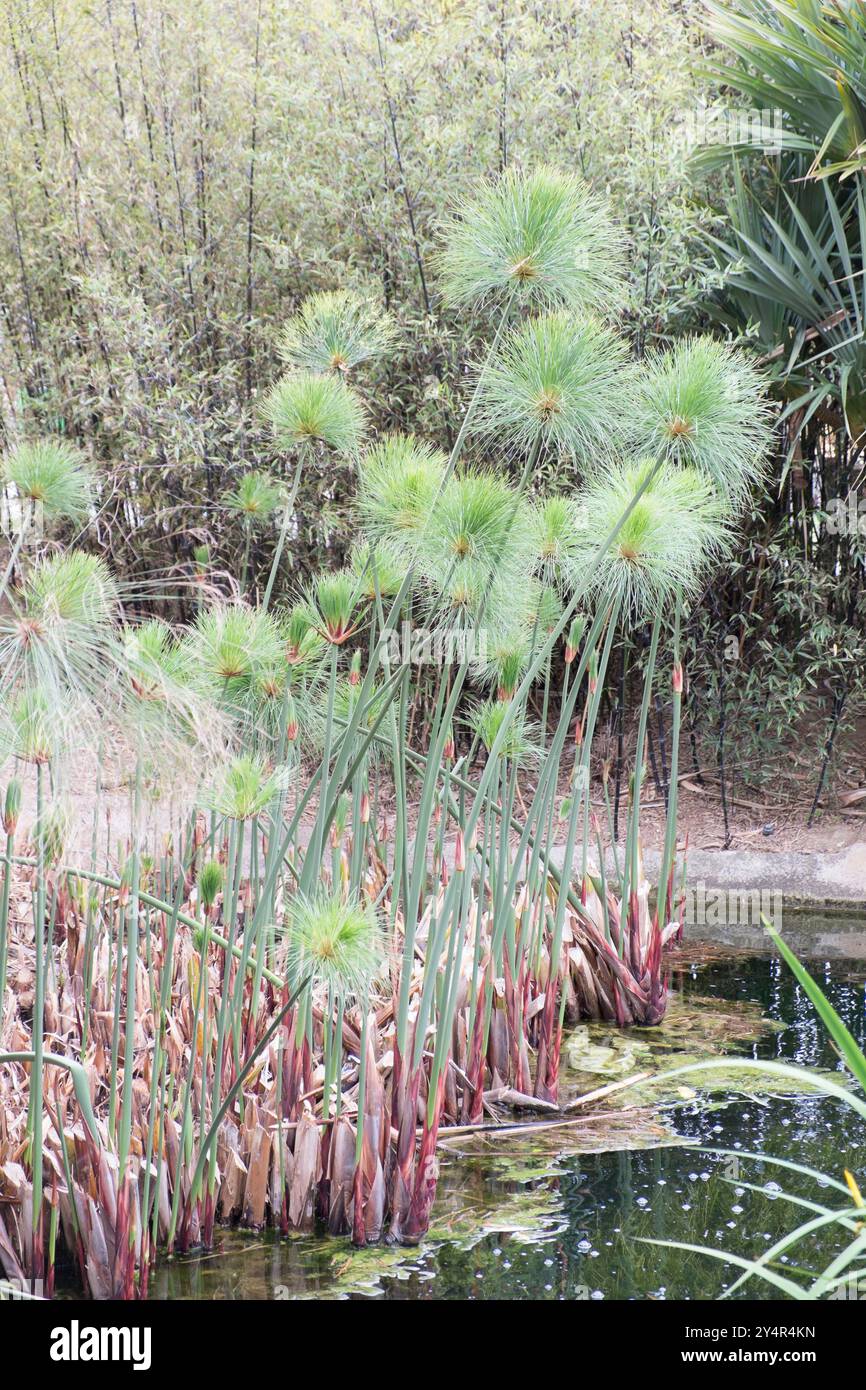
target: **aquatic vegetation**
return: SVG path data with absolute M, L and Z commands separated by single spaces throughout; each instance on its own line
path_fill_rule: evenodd
M 320 574 L 310 588 L 306 601 L 313 629 L 330 644 L 337 646 L 344 644 L 355 631 L 354 622 L 361 598 L 361 585 L 359 575 L 351 569 Z
M 159 701 L 165 699 L 172 688 L 183 683 L 186 674 L 182 649 L 168 624 L 159 619 L 151 619 L 135 627 L 128 627 L 123 635 L 124 659 L 135 691 L 143 699 Z
M 588 1085 L 600 1086 L 608 1082 L 628 1081 L 607 1102 L 612 1108 L 637 1104 L 669 1107 L 688 1106 L 692 1112 L 701 1103 L 711 1108 L 719 1103 L 719 1096 L 809 1094 L 811 1090 L 805 1070 L 798 1088 L 778 1078 L 749 1077 L 738 1068 L 737 1050 L 781 1030 L 782 1026 L 763 1016 L 759 1007 L 750 1001 L 730 1001 L 690 994 L 686 1001 L 681 994 L 672 994 L 662 1025 L 635 1032 L 618 1032 L 594 1023 L 580 1024 L 568 1034 L 566 1084 L 579 1092 Z M 734 1065 L 729 1070 L 716 1066 L 702 1070 L 702 1064 L 731 1054 Z M 692 1068 L 687 1085 L 678 1070 L 686 1066 Z
M 78 752 L 94 754 L 101 738 L 113 741 L 126 729 L 124 698 L 127 687 L 122 675 L 123 647 L 118 638 L 121 593 L 101 558 L 74 550 L 35 557 L 19 588 L 11 592 L 0 616 L 0 729 L 7 723 L 6 712 L 34 694 L 45 706 L 57 760 L 65 762 L 74 742 Z
M 280 507 L 283 497 L 282 491 L 266 473 L 254 470 L 244 475 L 235 488 L 224 495 L 222 504 L 228 511 L 236 513 L 241 519 L 244 532 L 244 547 L 241 565 L 241 581 L 243 588 L 247 586 L 253 530 L 263 529 Z
M 469 723 L 474 735 L 488 754 L 492 751 L 498 735 L 505 725 L 508 712 L 505 699 L 492 699 L 476 706 L 470 713 Z M 499 740 L 498 755 L 516 762 L 522 762 L 540 755 L 540 741 L 532 738 L 531 729 L 527 727 L 526 719 L 522 715 L 509 721 L 504 740 Z
M 36 685 L 22 690 L 5 708 L 2 736 L 5 740 L 5 746 L 2 750 L 6 757 L 13 756 L 31 764 L 48 764 L 57 756 L 59 728 L 52 716 L 51 704 L 44 690 Z
M 455 303 L 499 301 L 500 312 L 448 460 L 416 438 L 392 434 L 364 449 L 365 407 L 344 378 L 391 346 L 382 317 L 344 295 L 316 296 L 288 327 L 281 349 L 290 367 L 262 408 L 292 476 L 262 598 L 249 545 L 239 582 L 220 572 L 215 549 L 193 549 L 193 618 L 183 627 L 132 607 L 100 558 L 77 549 L 32 555 L 0 623 L 0 754 L 10 765 L 0 903 L 0 1080 L 15 1152 L 14 1200 L 0 1216 L 0 1253 L 29 1278 L 53 1277 L 59 1238 L 75 1258 L 82 1284 L 96 1297 L 143 1297 L 158 1253 L 212 1245 L 217 1220 L 288 1231 L 323 1226 L 360 1246 L 386 1238 L 414 1246 L 429 1229 L 436 1191 L 436 1147 L 448 1126 L 477 1126 L 491 1105 L 559 1112 L 565 1027 L 581 1019 L 653 1028 L 667 1008 L 665 945 L 682 929 L 675 882 L 681 619 L 691 596 L 728 544 L 734 488 L 720 489 L 709 453 L 684 458 L 660 447 L 639 462 L 619 458 L 623 352 L 611 330 L 578 314 L 609 307 L 617 282 L 617 243 L 595 198 L 573 179 L 544 169 L 489 184 L 450 228 L 443 258 L 445 288 Z M 626 835 L 611 875 L 591 797 L 591 756 L 613 644 L 623 629 L 651 622 Z M 301 474 L 335 459 L 358 465 L 357 534 L 349 564 L 294 579 L 294 601 L 272 604 Z M 48 810 L 59 762 L 84 728 L 108 734 L 129 796 L 129 824 L 120 844 L 72 854 Z M 640 851 L 643 756 L 662 634 L 671 624 L 673 720 L 666 843 L 654 911 Z M 277 503 L 273 474 L 251 469 L 219 506 L 261 534 Z M 548 446 L 579 457 L 587 479 L 575 496 L 543 497 L 537 461 Z M 160 833 L 150 827 L 154 799 L 170 776 L 186 784 L 180 816 Z M 28 839 L 19 821 L 18 777 L 35 782 L 37 817 Z M 474 432 L 483 437 L 490 467 L 465 462 L 461 451 Z M 10 908 L 18 873 L 33 881 L 25 913 Z M 523 454 L 516 484 L 491 460 Z M 524 307 L 568 310 L 510 325 Z M 26 964 L 9 988 L 10 940 Z
M 373 603 L 382 598 L 392 598 L 398 593 L 406 571 L 398 556 L 396 548 L 383 541 L 375 546 L 366 542 L 353 548 L 350 557 L 350 568 L 358 580 L 361 594 L 365 602 Z
M 531 654 L 529 624 L 522 628 L 513 628 L 500 634 L 494 634 L 492 642 L 488 643 L 485 659 L 475 659 L 472 670 L 474 678 L 482 684 L 494 686 L 499 700 L 508 700 L 512 698 L 529 664 Z
M 201 612 L 191 630 L 184 639 L 182 646 L 184 664 L 190 676 L 211 683 L 216 691 L 231 688 L 231 683 L 251 678 L 256 671 L 280 663 L 282 648 L 278 624 L 271 615 L 238 603 L 216 605 Z
M 307 602 L 301 601 L 292 606 L 288 611 L 278 612 L 276 616 L 280 634 L 284 643 L 284 658 L 289 667 L 305 675 L 320 663 L 326 648 L 326 640 L 316 628 L 316 613 Z
M 118 592 L 105 563 L 97 557 L 78 551 L 47 556 L 29 575 L 23 595 L 27 613 L 37 631 L 36 635 L 51 636 L 56 641 L 70 641 L 70 629 L 77 629 L 72 640 L 85 630 L 104 630 L 116 616 Z

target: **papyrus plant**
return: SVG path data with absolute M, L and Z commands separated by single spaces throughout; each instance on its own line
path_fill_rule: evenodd
M 82 642 L 83 660 L 59 669 L 42 572 L 0 634 L 16 659 L 8 696 L 28 688 L 34 659 L 19 624 L 29 614 L 41 621 L 39 673 L 93 701 L 80 668 L 99 650 L 106 670 L 123 676 L 134 806 L 131 853 L 115 873 L 92 862 L 75 873 L 97 896 L 88 909 L 86 969 L 97 994 L 111 982 L 110 1007 L 84 1016 L 93 1031 L 112 1018 L 109 1077 L 97 1121 L 120 1158 L 114 1269 L 92 1289 L 140 1293 L 157 1248 L 210 1244 L 218 1217 L 304 1228 L 318 1220 L 356 1239 L 419 1240 L 429 1225 L 440 1125 L 481 1122 L 485 1106 L 506 1103 L 557 1108 L 563 1026 L 581 1014 L 623 1024 L 658 1023 L 666 1003 L 663 942 L 676 931 L 676 752 L 656 912 L 650 912 L 639 843 L 644 746 L 662 636 L 673 629 L 674 736 L 683 686 L 677 643 L 683 615 L 732 539 L 736 506 L 761 468 L 762 416 L 736 356 L 691 345 L 636 370 L 616 333 L 619 242 L 597 199 L 574 179 L 544 169 L 488 184 L 444 229 L 442 288 L 463 311 L 491 317 L 488 350 L 473 374 L 459 433 L 447 458 L 414 437 L 368 440 L 356 371 L 391 342 L 382 319 L 344 296 L 314 300 L 284 331 L 287 371 L 263 407 L 292 481 L 262 600 L 202 593 L 196 618 L 183 633 L 121 621 L 111 604 Z M 593 745 L 613 641 L 639 624 L 650 628 L 627 832 L 611 874 L 592 797 Z M 287 583 L 281 567 L 291 556 L 292 502 L 302 471 L 338 460 L 357 471 L 357 546 L 347 567 Z M 195 795 L 170 847 L 152 855 L 136 828 L 161 750 L 159 727 L 185 737 Z M 419 668 L 399 637 L 405 624 L 437 636 L 486 637 L 483 653 L 464 644 L 446 664 Z M 83 583 L 57 611 L 75 636 L 85 594 L 108 594 L 108 579 L 77 560 Z M 571 461 L 573 487 L 545 496 L 545 464 L 554 453 Z M 42 942 L 52 940 L 52 909 L 44 891 L 37 909 Z M 198 734 L 217 730 L 220 752 Z

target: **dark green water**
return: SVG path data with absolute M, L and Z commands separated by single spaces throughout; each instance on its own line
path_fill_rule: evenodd
M 724 1089 L 709 1102 L 705 1096 L 663 1112 L 664 1125 L 696 1146 L 621 1147 L 647 1138 L 630 1133 L 627 1116 L 616 1138 L 560 1128 L 464 1145 L 455 1139 L 444 1154 L 430 1243 L 416 1252 L 382 1249 L 355 1253 L 347 1241 L 301 1237 L 284 1241 L 242 1232 L 223 1232 L 220 1247 L 208 1256 L 159 1264 L 151 1283 L 155 1298 L 218 1298 L 373 1297 L 395 1299 L 666 1299 L 714 1299 L 740 1272 L 708 1257 L 645 1245 L 640 1238 L 679 1240 L 754 1257 L 808 1216 L 772 1189 L 754 1193 L 739 1185 L 777 1183 L 789 1193 L 836 1206 L 841 1199 L 802 1176 L 743 1159 L 736 1162 L 700 1151 L 703 1145 L 767 1152 L 841 1177 L 845 1166 L 856 1172 L 866 1133 L 844 1104 L 812 1097 L 737 1098 Z M 781 962 L 761 957 L 737 957 L 675 973 L 673 987 L 685 997 L 756 1002 L 765 1015 L 788 1025 L 737 1047 L 740 1053 L 835 1070 L 839 1064 L 807 999 Z M 864 961 L 808 962 L 857 1040 L 864 1039 Z M 803 1265 L 817 1272 L 841 1246 L 836 1234 L 816 1237 L 797 1251 Z M 753 1278 L 736 1296 L 749 1298 L 780 1297 L 770 1286 Z M 615 1143 L 620 1147 L 604 1152 L 578 1152 L 578 1147 Z

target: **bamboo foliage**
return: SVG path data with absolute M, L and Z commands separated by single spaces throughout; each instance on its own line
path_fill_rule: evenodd
M 674 189 L 683 167 L 683 152 L 658 139 L 695 84 L 687 69 L 689 38 L 680 28 L 681 6 L 618 2 L 620 25 L 568 0 L 544 11 L 521 2 L 509 23 L 509 86 L 505 110 L 499 112 L 501 55 L 480 11 L 401 4 L 358 15 L 330 0 L 310 24 L 308 6 L 217 0 L 82 6 L 78 0 L 10 0 L 3 13 L 4 62 L 0 71 L 6 145 L 0 180 L 2 438 L 6 447 L 55 434 L 86 450 L 95 465 L 95 543 L 109 551 L 119 578 L 191 562 L 193 545 L 219 542 L 227 564 L 244 553 L 244 521 L 221 512 L 220 498 L 235 487 L 252 452 L 279 482 L 282 461 L 254 407 L 275 375 L 286 322 L 310 295 L 354 293 L 398 322 L 401 369 L 381 363 L 373 367 L 376 427 L 418 431 L 449 446 L 460 424 L 459 374 L 475 349 L 437 294 L 433 264 L 440 216 L 482 171 L 499 168 L 498 126 L 505 121 L 511 162 L 528 165 L 543 156 L 612 187 L 635 250 L 636 312 L 649 321 L 656 308 L 644 301 L 644 274 L 668 296 L 672 279 L 662 239 L 647 228 L 667 216 L 662 200 L 652 212 L 649 189 Z M 304 524 L 292 555 L 302 574 L 327 550 L 341 559 L 349 528 L 348 469 L 306 470 L 299 501 Z M 251 540 L 252 559 L 265 571 L 276 539 L 262 532 Z M 680 201 L 670 217 L 677 245 L 688 217 Z M 573 70 L 570 54 L 579 51 L 592 76 Z M 352 369 L 365 382 L 366 363 Z

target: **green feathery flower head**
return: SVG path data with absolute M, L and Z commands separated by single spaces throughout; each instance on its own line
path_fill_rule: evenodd
M 200 759 L 223 758 L 228 729 L 217 702 L 225 687 L 192 666 L 187 649 L 178 642 L 167 624 L 156 618 L 123 631 L 118 658 L 118 673 L 128 694 L 123 709 L 124 730 L 131 733 L 147 768 L 152 791 L 179 776 L 182 782 Z
M 20 498 L 32 501 L 42 507 L 45 517 L 79 519 L 87 513 L 91 494 L 89 479 L 83 456 L 65 441 L 46 440 L 23 444 L 7 456 L 0 470 L 0 478 L 13 484 Z
M 38 688 L 51 710 L 49 719 L 55 750 L 74 736 L 79 749 L 94 749 L 109 730 L 115 730 L 123 702 L 124 684 L 118 669 L 122 652 L 117 638 L 118 590 L 105 564 L 95 556 L 75 551 L 45 557 L 31 570 L 14 611 L 0 614 L 0 697 L 10 699 L 25 685 Z
M 222 865 L 215 859 L 209 859 L 202 867 L 199 873 L 197 883 L 199 899 L 204 909 L 208 911 L 213 907 L 219 894 L 222 890 L 224 881 L 224 873 Z
M 318 372 L 346 373 L 366 360 L 385 355 L 394 344 L 395 330 L 390 318 L 380 310 L 349 292 L 344 290 L 319 292 L 309 297 L 286 326 L 278 347 L 281 358 L 288 366 Z
M 3 832 L 7 835 L 13 835 L 17 827 L 21 809 L 22 799 L 22 789 L 20 781 L 14 778 L 8 782 L 6 789 L 2 819 Z
M 97 557 L 78 550 L 53 555 L 41 561 L 29 576 L 24 592 L 27 616 L 43 628 L 59 632 L 73 628 L 106 628 L 112 624 L 117 613 L 118 599 L 117 587 L 105 563 Z
M 360 593 L 367 602 L 373 603 L 378 595 L 386 599 L 397 594 L 405 577 L 405 563 L 401 562 L 393 549 L 385 541 L 373 546 L 363 543 L 354 547 L 350 556 L 350 567 L 358 582 Z
M 495 687 L 498 701 L 511 700 L 529 664 L 530 654 L 529 636 L 523 627 L 513 627 L 500 634 L 495 634 L 492 641 L 488 640 L 484 656 L 473 663 L 473 674 L 480 684 Z
M 651 352 L 635 375 L 630 410 L 634 445 L 643 452 L 694 467 L 709 476 L 724 498 L 738 507 L 753 485 L 763 479 L 771 437 L 770 409 L 761 375 L 741 352 L 710 337 L 690 337 L 677 342 L 669 352 Z
M 498 756 L 521 762 L 537 760 L 541 756 L 536 733 L 526 719 L 524 712 L 515 708 L 510 701 L 490 699 L 475 706 L 470 712 L 469 723 L 473 732 L 486 751 L 490 753 L 507 717 L 509 724 Z
M 185 664 L 192 677 L 215 683 L 223 683 L 251 678 L 256 671 L 279 663 L 284 651 L 277 622 L 271 615 L 243 604 L 222 604 L 200 611 L 194 626 L 183 644 Z
M 477 565 L 464 564 L 430 583 L 422 599 L 428 622 L 436 632 L 451 628 L 470 637 L 482 623 L 489 623 L 493 629 L 498 629 L 507 623 L 510 608 L 513 603 L 513 592 L 509 585 L 491 578 L 489 572 Z M 458 646 L 452 649 L 458 652 L 462 649 Z
M 527 637 L 533 649 L 540 647 L 545 639 L 556 627 L 562 615 L 562 604 L 557 588 L 533 578 L 527 584 L 524 597 L 520 608 L 520 620 Z
M 271 479 L 268 474 L 260 471 L 252 471 L 242 477 L 235 489 L 225 493 L 223 497 L 223 505 L 230 510 L 239 512 L 248 522 L 263 523 L 276 511 L 280 504 L 282 495 L 281 490 Z
M 349 676 L 342 676 L 336 683 L 333 708 L 336 719 L 342 723 L 348 722 L 358 702 L 360 691 L 360 682 L 352 680 Z M 360 722 L 360 728 L 369 730 L 374 726 L 387 702 L 386 692 L 379 685 L 374 685 L 365 698 L 365 705 Z M 322 691 L 322 712 L 325 714 L 326 692 Z
M 534 573 L 540 577 L 544 586 L 562 586 L 569 576 L 580 547 L 579 537 L 582 526 L 580 505 L 575 498 L 562 495 L 553 495 L 534 505 L 531 510 L 530 517 Z
M 515 491 L 497 475 L 477 469 L 468 469 L 450 479 L 439 496 L 418 541 L 419 569 L 435 599 L 444 598 L 446 607 L 476 617 L 485 612 L 488 621 L 495 627 L 501 601 L 513 602 L 513 594 L 530 571 L 528 513 Z
M 585 523 L 579 534 L 581 555 L 574 556 L 573 581 L 605 604 L 620 598 L 624 616 L 641 620 L 672 603 L 675 595 L 695 592 L 711 564 L 730 550 L 731 534 L 721 499 L 709 479 L 693 469 L 645 461 L 636 465 L 615 465 L 587 485 L 580 497 Z M 647 486 L 604 554 L 597 556 L 599 540 L 613 530 L 643 485 Z
M 565 656 L 566 664 L 571 664 L 580 648 L 586 628 L 586 615 L 578 614 L 573 618 L 568 631 L 564 638 Z
M 35 822 L 33 828 L 34 840 L 41 839 L 45 865 L 53 866 L 60 862 L 63 857 L 71 834 L 73 823 L 73 808 L 66 797 L 55 797 L 45 808 L 42 817 Z
M 445 477 L 447 462 L 443 453 L 411 435 L 392 434 L 386 436 L 363 456 L 360 471 L 359 510 L 367 533 L 374 543 L 386 542 L 407 558 L 414 554 L 414 543 L 425 523 Z
M 595 319 L 575 319 L 569 312 L 556 312 L 533 318 L 512 332 L 481 376 L 474 432 L 492 441 L 503 441 L 518 452 L 527 452 L 536 445 L 546 446 L 586 463 L 601 449 L 608 449 L 621 433 L 626 348 L 620 339 Z
M 284 646 L 285 661 L 302 674 L 307 674 L 320 664 L 326 648 L 326 640 L 317 630 L 318 614 L 308 601 L 302 600 L 286 611 L 280 612 L 277 619 Z
M 368 902 L 352 897 L 346 899 L 323 891 L 312 897 L 298 897 L 290 904 L 288 925 L 286 932 L 287 972 L 291 981 L 299 981 L 311 974 L 313 983 L 344 999 L 353 997 L 364 1000 L 379 969 L 384 951 L 383 939 L 374 909 Z
M 262 412 L 271 427 L 276 445 L 282 450 L 307 449 L 322 445 L 334 449 L 338 454 L 354 456 L 359 450 L 366 427 L 366 413 L 360 399 L 339 376 L 301 372 L 285 376 L 275 384 L 263 403 Z
M 354 617 L 361 598 L 361 588 L 358 578 L 351 570 L 343 569 L 335 572 L 324 572 L 313 581 L 307 596 L 307 602 L 313 616 L 313 625 L 318 632 L 334 645 L 341 645 L 351 636 L 355 629 Z
M 311 711 L 315 705 L 305 683 L 296 681 L 298 668 L 289 666 L 283 661 L 279 665 L 259 667 L 250 678 L 235 688 L 231 711 L 236 722 L 238 736 L 244 747 L 270 763 L 277 757 L 284 766 L 293 763 L 301 734 L 305 743 L 311 743 Z
M 285 695 L 289 681 L 288 667 L 284 665 L 260 668 L 251 676 L 249 691 L 252 703 L 268 708 L 280 705 Z
M 123 639 L 123 659 L 134 691 L 142 699 L 163 701 L 173 688 L 183 685 L 185 674 L 182 652 L 167 624 L 158 619 L 152 619 L 134 628 L 126 629 Z
M 602 202 L 577 178 L 542 165 L 528 174 L 511 169 L 494 182 L 485 183 L 466 207 L 458 212 L 445 229 L 445 243 L 439 259 L 443 295 L 448 303 L 458 307 L 496 300 L 503 302 L 513 293 L 521 303 L 551 308 L 561 306 L 582 310 L 608 307 L 622 298 L 619 240 Z
M 47 764 L 56 758 L 60 744 L 58 721 L 53 717 L 55 712 L 45 690 L 39 686 L 26 686 L 0 708 L 0 761 L 12 756 L 33 764 Z
M 246 821 L 266 813 L 276 797 L 286 788 L 289 771 L 285 768 L 270 770 L 263 760 L 249 755 L 241 755 L 231 761 L 212 790 L 209 800 L 210 808 L 219 814 L 236 821 Z
M 332 720 L 331 729 L 341 733 L 351 718 L 359 702 L 361 687 L 350 674 L 341 673 L 335 682 L 333 706 L 330 705 L 329 687 L 325 680 L 309 687 L 298 707 L 299 732 L 304 745 L 312 753 L 322 756 L 330 711 Z M 367 694 L 357 727 L 360 737 L 373 728 L 386 703 L 386 692 L 377 684 Z M 380 742 L 375 738 L 364 754 L 364 762 L 377 760 L 380 754 Z

